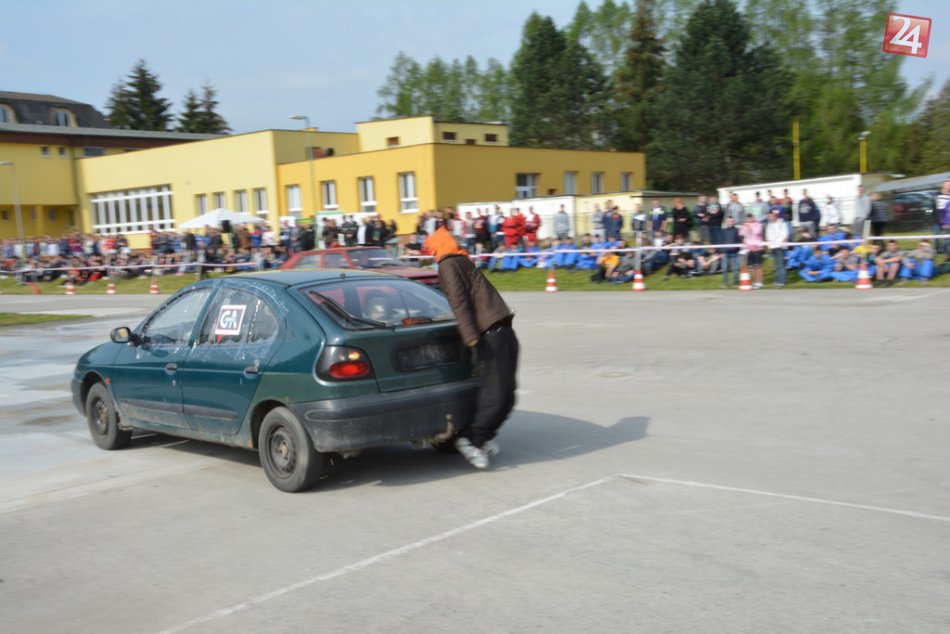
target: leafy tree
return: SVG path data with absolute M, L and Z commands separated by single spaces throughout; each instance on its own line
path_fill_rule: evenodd
M 751 46 L 748 25 L 731 0 L 706 0 L 690 17 L 675 49 L 674 62 L 665 75 L 663 91 L 658 95 L 652 115 L 656 117 L 654 140 L 647 152 L 652 180 L 659 187 L 710 189 L 724 185 L 765 180 L 785 173 L 788 125 L 790 120 L 785 89 L 786 73 L 771 48 Z
M 651 140 L 655 123 L 650 115 L 656 109 L 651 107 L 664 70 L 664 47 L 657 34 L 657 25 L 654 15 L 654 2 L 650 0 L 639 0 L 634 18 L 629 31 L 628 42 L 624 57 L 624 62 L 617 70 L 615 78 L 615 95 L 619 128 L 617 143 L 618 149 L 626 151 L 639 151 L 645 149 Z
M 487 61 L 485 70 L 481 73 L 478 82 L 478 93 L 477 108 L 473 118 L 478 121 L 509 121 L 511 110 L 511 89 L 510 74 L 503 64 L 496 59 L 492 58 Z
M 921 175 L 950 171 L 950 109 L 950 80 L 947 80 L 939 94 L 927 102 L 920 115 L 909 127 L 907 135 L 908 139 L 907 144 L 906 169 L 908 174 Z
M 511 67 L 512 89 L 512 121 L 511 140 L 514 145 L 545 146 L 556 146 L 560 137 L 558 126 L 561 122 L 560 113 L 560 61 L 566 46 L 564 34 L 558 30 L 551 18 L 533 12 L 524 25 L 520 49 L 515 54 Z
M 617 3 L 612 0 L 604 0 L 598 8 L 592 11 L 583 0 L 578 6 L 572 21 L 566 30 L 567 38 L 579 41 L 600 64 L 608 77 L 613 75 L 616 70 L 624 61 L 625 37 L 629 31 L 633 15 L 630 6 L 624 1 Z
M 398 117 L 413 116 L 419 114 L 419 96 L 421 80 L 421 69 L 419 63 L 400 50 L 396 56 L 385 84 L 376 93 L 383 101 L 377 108 L 377 113 L 390 117 Z
M 599 64 L 585 47 L 576 40 L 569 38 L 557 68 L 558 80 L 556 87 L 557 110 L 552 113 L 552 122 L 556 131 L 555 146 L 569 148 L 591 148 L 605 145 L 612 135 L 607 116 L 607 81 Z
M 171 120 L 170 102 L 157 94 L 163 88 L 158 77 L 148 69 L 144 60 L 139 60 L 133 68 L 127 79 L 114 85 L 107 106 L 109 122 L 114 126 L 138 130 L 147 130 L 166 131 Z
M 202 88 L 202 95 L 200 99 L 192 89 L 186 93 L 183 109 L 178 118 L 179 123 L 175 131 L 210 134 L 224 134 L 230 131 L 228 124 L 216 111 L 218 103 L 216 99 L 216 90 L 209 84 L 205 84 Z

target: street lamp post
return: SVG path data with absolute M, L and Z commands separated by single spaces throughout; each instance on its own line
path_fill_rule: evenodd
M 14 161 L 0 161 L 0 166 L 9 166 L 11 170 L 11 175 L 12 189 L 18 238 L 21 244 L 24 245 L 24 254 L 25 252 L 25 237 L 22 219 L 18 188 L 18 183 Z
M 315 219 L 317 208 L 315 182 L 313 167 L 313 149 L 311 139 L 311 134 L 312 130 L 309 117 L 302 115 L 294 115 L 290 119 L 304 121 L 306 136 L 305 142 L 307 147 L 306 149 L 308 162 L 308 168 L 311 196 L 312 213 Z M 313 227 L 316 231 L 316 226 Z
M 868 169 L 867 142 L 867 137 L 872 133 L 869 131 L 864 131 L 858 136 L 860 155 L 860 173 L 867 173 Z

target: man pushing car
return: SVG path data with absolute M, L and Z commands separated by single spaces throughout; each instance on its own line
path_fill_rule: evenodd
M 516 374 L 519 344 L 512 327 L 513 313 L 493 286 L 472 263 L 466 251 L 460 247 L 446 226 L 447 217 L 443 217 L 437 224 L 437 229 L 424 241 L 424 252 L 434 257 L 438 270 L 439 282 L 454 314 L 462 340 L 476 355 L 479 384 L 474 415 L 469 425 L 456 431 L 455 447 L 475 468 L 484 469 L 489 466 L 490 458 L 499 452 L 499 446 L 494 439 L 499 428 L 509 415 L 515 404 Z

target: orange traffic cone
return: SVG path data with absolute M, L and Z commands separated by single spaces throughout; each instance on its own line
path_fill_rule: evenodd
M 552 269 L 549 269 L 549 273 L 546 285 L 545 292 L 558 292 L 555 275 L 553 267 Z
M 858 273 L 857 282 L 855 288 L 857 290 L 871 290 L 873 287 L 866 263 L 861 263 L 861 265 Z
M 110 279 L 108 282 L 106 293 L 108 295 L 113 295 L 116 293 L 115 288 L 114 282 Z
M 156 278 L 153 277 L 151 281 L 150 288 L 150 294 L 159 294 L 159 290 L 158 285 Z
M 738 290 L 741 291 L 749 291 L 753 290 L 750 277 L 747 266 L 742 266 L 740 270 L 740 274 Z
M 41 288 L 38 284 L 34 282 L 30 282 L 30 285 L 32 289 L 32 293 L 35 294 L 42 294 L 42 292 Z
M 645 285 L 643 276 L 640 270 L 636 270 L 632 290 L 636 292 L 642 292 L 647 290 Z
M 73 295 L 75 294 L 73 282 L 71 280 L 67 280 L 65 287 L 65 294 L 68 295 Z

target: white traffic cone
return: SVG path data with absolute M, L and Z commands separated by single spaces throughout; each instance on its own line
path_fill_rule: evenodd
M 150 288 L 150 294 L 159 294 L 159 290 L 158 285 L 156 278 L 153 277 L 151 281 Z
M 742 266 L 740 270 L 740 274 L 738 290 L 741 291 L 749 291 L 753 290 L 750 277 L 747 266 Z
M 114 295 L 116 292 L 114 282 L 110 279 L 108 282 L 107 287 L 106 294 L 109 295 Z
M 642 292 L 647 290 L 644 280 L 643 276 L 640 270 L 636 270 L 632 288 L 633 292 Z
M 555 275 L 553 267 L 549 272 L 546 285 L 545 292 L 558 292 Z
M 71 280 L 67 280 L 65 287 L 65 294 L 68 295 L 73 295 L 75 294 L 73 282 Z
M 857 290 L 871 290 L 873 287 L 868 269 L 866 263 L 861 263 L 855 288 Z

